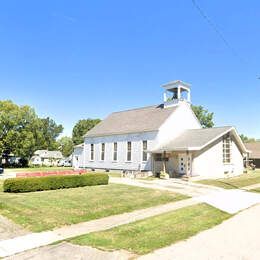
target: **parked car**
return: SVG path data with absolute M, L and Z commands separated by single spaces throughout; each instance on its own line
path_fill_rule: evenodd
M 72 167 L 72 165 L 71 161 L 64 161 L 64 162 L 63 166 L 66 167 Z
M 59 167 L 65 166 L 64 165 L 65 161 L 63 159 L 59 161 L 57 165 Z

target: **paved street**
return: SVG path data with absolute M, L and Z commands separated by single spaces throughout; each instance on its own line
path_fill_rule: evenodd
M 39 248 L 32 250 L 13 256 L 6 258 L 6 260 L 84 260 L 88 259 L 93 260 L 116 260 L 133 259 L 134 255 L 128 252 L 123 250 L 113 251 L 111 252 L 99 250 L 91 247 L 85 246 L 80 246 L 71 244 L 69 243 L 63 242 L 56 245 L 52 245 Z

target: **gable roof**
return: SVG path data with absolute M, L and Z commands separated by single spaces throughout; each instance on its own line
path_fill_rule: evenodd
M 158 106 L 152 106 L 136 109 L 113 113 L 97 125 L 86 134 L 85 137 L 92 137 L 114 135 L 143 132 L 157 131 L 164 122 L 171 114 L 177 110 L 178 106 L 164 108 L 162 104 Z
M 253 142 L 249 143 L 245 143 L 246 148 L 250 151 L 249 154 L 250 154 L 249 157 L 254 159 L 258 159 L 259 158 L 260 160 L 260 142 Z
M 61 159 L 63 158 L 62 153 L 59 151 L 47 151 L 47 153 L 41 156 L 44 158 L 48 158 Z
M 77 149 L 83 149 L 84 147 L 84 143 L 82 143 L 74 146 L 74 150 Z
M 39 155 L 40 157 L 40 155 L 45 153 L 48 151 L 46 150 L 37 150 L 33 153 L 36 155 Z
M 231 131 L 233 131 L 233 133 L 238 139 L 240 145 L 243 152 L 246 152 L 246 150 L 235 130 L 234 127 L 230 126 L 227 126 L 223 127 L 206 128 L 198 129 L 188 129 L 186 130 L 174 139 L 158 148 L 154 149 L 154 152 L 171 151 L 181 151 L 196 150 L 200 150 Z

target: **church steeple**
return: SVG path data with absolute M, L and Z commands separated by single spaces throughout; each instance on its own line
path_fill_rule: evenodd
M 184 102 L 191 103 L 190 85 L 182 81 L 178 80 L 176 80 L 163 85 L 161 86 L 165 89 L 164 94 L 164 105 L 167 106 L 176 105 L 180 103 L 180 102 Z

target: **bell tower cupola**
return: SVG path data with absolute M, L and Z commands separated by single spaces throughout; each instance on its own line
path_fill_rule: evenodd
M 176 80 L 163 85 L 162 86 L 164 89 L 164 105 L 165 107 L 177 105 L 182 102 L 186 102 L 190 104 L 191 102 L 191 96 L 190 89 L 190 85 L 182 81 L 178 80 Z

